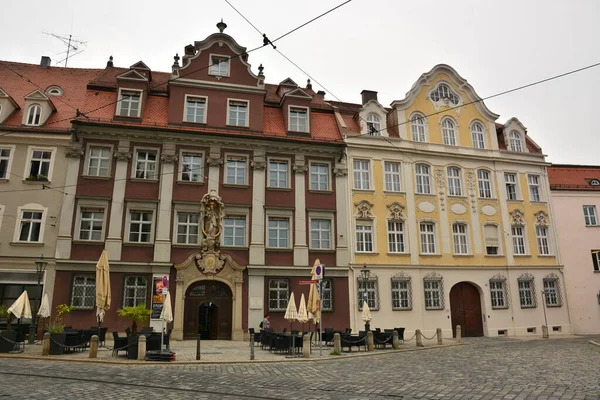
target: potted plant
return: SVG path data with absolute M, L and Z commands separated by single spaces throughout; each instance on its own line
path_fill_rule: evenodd
M 6 331 L 0 332 L 0 353 L 7 353 L 13 350 L 17 337 L 17 331 L 11 330 L 11 323 L 14 315 L 8 311 L 8 307 L 5 305 L 0 305 L 0 318 L 6 319 L 7 327 Z
M 128 338 L 128 349 L 127 354 L 129 359 L 137 359 L 138 353 L 138 348 L 137 344 L 140 336 L 137 333 L 137 324 L 146 322 L 152 311 L 143 304 L 139 304 L 134 307 L 126 306 L 116 311 L 118 315 L 132 321 L 131 330 L 131 334 Z
M 64 316 L 70 314 L 74 310 L 74 306 L 69 306 L 65 304 L 61 304 L 56 307 L 57 312 L 53 322 L 49 325 L 48 331 L 50 334 L 50 354 L 54 355 L 58 355 L 63 354 L 66 339 L 66 335 L 64 332 L 64 327 L 63 320 Z

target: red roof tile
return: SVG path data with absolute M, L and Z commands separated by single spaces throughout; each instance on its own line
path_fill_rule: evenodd
M 561 165 L 554 165 L 548 168 L 548 174 L 551 190 L 573 190 L 596 191 L 600 191 L 600 186 L 591 186 L 589 182 L 593 179 L 600 180 L 600 166 Z

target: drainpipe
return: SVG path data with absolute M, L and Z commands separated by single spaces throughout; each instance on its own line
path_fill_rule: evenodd
M 349 293 L 351 299 L 350 304 L 350 325 L 353 330 L 358 326 L 355 323 L 356 317 L 355 313 L 356 307 L 356 293 L 357 295 L 355 284 L 356 286 L 356 280 L 354 267 L 350 263 L 348 268 L 352 271 L 351 275 L 351 279 L 349 279 L 350 295 Z

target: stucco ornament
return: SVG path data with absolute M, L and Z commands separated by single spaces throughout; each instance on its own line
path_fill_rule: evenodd
M 525 221 L 523 213 L 519 210 L 514 210 L 510 213 L 511 215 L 511 225 L 516 226 L 523 226 L 525 225 Z
M 397 202 L 390 203 L 392 204 L 387 205 L 388 211 L 388 219 L 390 220 L 401 221 L 406 219 L 406 217 L 404 213 L 404 206 Z
M 224 205 L 220 198 L 217 194 L 216 190 L 212 189 L 201 199 L 201 206 L 200 219 L 202 226 L 202 231 L 204 235 L 201 246 L 202 250 L 213 250 L 219 246 L 218 236 L 222 233 L 224 218 Z
M 296 173 L 302 174 L 300 173 L 306 173 L 308 170 L 308 165 L 304 164 L 294 164 L 292 170 Z
M 196 255 L 195 258 L 196 265 L 199 270 L 206 275 L 215 275 L 222 271 L 224 264 L 224 260 L 221 259 L 220 254 L 213 250 L 209 250 L 200 255 Z
M 544 227 L 548 227 L 549 226 L 548 215 L 545 211 L 539 211 L 534 214 L 535 218 L 535 224 L 538 226 Z
M 348 172 L 347 168 L 343 167 L 335 167 L 333 170 L 333 172 L 334 176 L 339 177 L 343 177 L 347 176 Z
M 372 213 L 373 204 L 365 200 L 355 204 L 356 208 L 356 210 L 355 217 L 359 219 L 368 219 L 370 220 L 374 218 L 373 211 Z

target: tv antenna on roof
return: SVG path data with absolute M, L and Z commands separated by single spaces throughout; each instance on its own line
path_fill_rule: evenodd
M 68 62 L 69 58 L 73 57 L 85 51 L 87 46 L 87 42 L 80 41 L 78 40 L 72 39 L 72 35 L 67 36 L 62 36 L 51 33 L 43 32 L 43 33 L 54 37 L 58 39 L 63 42 L 63 44 L 67 46 L 66 55 L 64 59 L 57 61 L 57 64 L 64 62 L 64 66 L 67 67 Z M 72 55 L 71 52 L 75 52 Z M 61 54 L 66 52 L 61 52 Z

